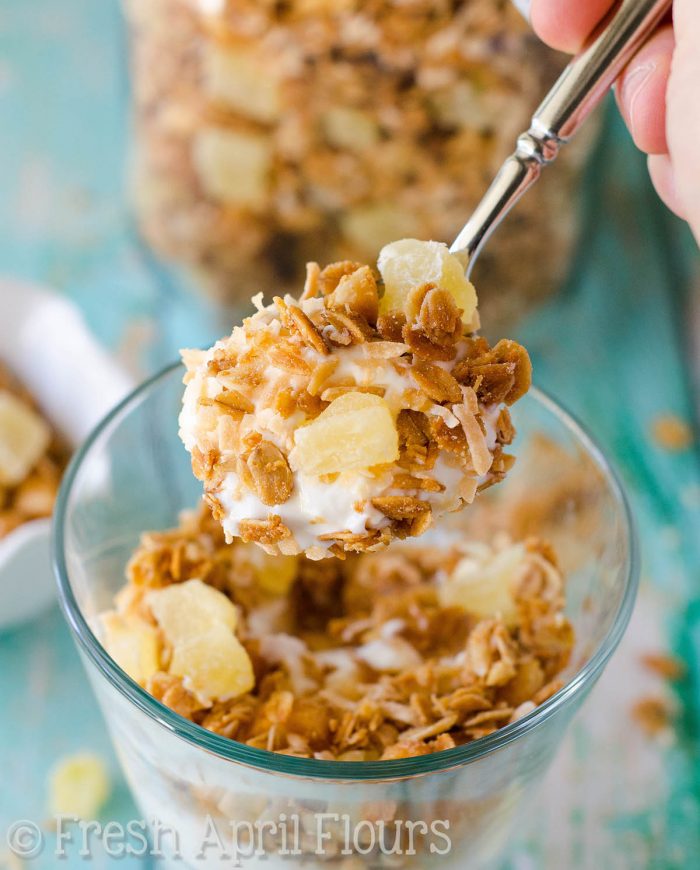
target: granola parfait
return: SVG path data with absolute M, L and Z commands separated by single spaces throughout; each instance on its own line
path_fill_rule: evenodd
M 269 556 L 250 543 L 228 543 L 205 507 L 184 515 L 178 529 L 145 534 L 127 569 L 127 583 L 116 597 L 116 608 L 100 618 L 105 647 L 127 673 L 167 706 L 210 731 L 257 748 L 315 759 L 354 761 L 389 760 L 437 752 L 482 737 L 528 713 L 561 687 L 560 673 L 567 664 L 573 643 L 573 629 L 564 615 L 564 581 L 552 548 L 537 538 L 516 542 L 501 534 L 488 542 L 466 542 L 458 535 L 451 542 L 394 544 L 389 550 L 315 562 L 302 557 Z
M 187 371 L 179 434 L 191 455 L 194 474 L 204 482 L 206 498 L 228 538 L 259 543 L 270 554 L 294 555 L 303 552 L 312 559 L 380 549 L 392 540 L 421 535 L 439 517 L 471 503 L 478 492 L 503 479 L 514 459 L 503 450 L 515 436 L 507 408 L 528 390 L 532 371 L 525 349 L 506 339 L 492 346 L 475 332 L 479 325 L 476 292 L 464 274 L 464 263 L 441 243 L 405 239 L 383 247 L 375 272 L 370 266 L 344 261 L 321 268 L 311 262 L 301 299 L 275 297 L 267 307 L 256 297 L 257 312 L 208 351 L 184 351 Z
M 173 425 L 182 401 L 182 368 L 174 366 L 140 388 L 97 430 L 66 480 L 56 516 L 57 566 L 62 600 L 140 815 L 177 833 L 164 839 L 166 866 L 260 866 L 470 870 L 497 865 L 511 838 L 571 719 L 606 663 L 632 608 L 635 578 L 630 527 L 621 494 L 601 455 L 557 406 L 532 389 L 512 410 L 519 429 L 518 463 L 502 482 L 483 493 L 469 509 L 444 516 L 423 536 L 391 541 L 391 547 L 315 561 L 300 555 L 271 554 L 235 536 L 230 542 L 206 504 L 195 510 L 201 490 Z M 531 453 L 545 436 L 552 448 L 535 463 Z

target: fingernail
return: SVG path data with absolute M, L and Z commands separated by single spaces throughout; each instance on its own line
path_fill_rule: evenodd
M 628 115 L 627 119 L 630 127 L 634 130 L 635 114 L 635 107 L 637 102 L 647 83 L 656 70 L 657 66 L 656 62 L 652 60 L 640 65 L 633 69 L 625 75 L 620 92 L 620 97 L 621 103 Z

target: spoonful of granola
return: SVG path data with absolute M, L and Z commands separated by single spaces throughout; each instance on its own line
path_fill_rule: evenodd
M 253 300 L 258 311 L 207 351 L 184 350 L 186 388 L 180 418 L 180 436 L 191 454 L 194 474 L 204 482 L 205 497 L 228 537 L 257 542 L 271 554 L 306 554 L 311 560 L 382 548 L 393 539 L 420 535 L 440 516 L 472 502 L 476 494 L 504 477 L 514 459 L 503 451 L 515 435 L 507 408 L 530 387 L 531 366 L 525 349 L 506 339 L 492 347 L 478 334 L 477 293 L 465 275 L 464 262 L 440 243 L 404 239 L 383 247 L 376 268 L 344 261 L 324 267 L 309 263 L 305 286 L 299 299 L 277 297 L 265 307 L 260 294 Z
M 478 334 L 477 295 L 467 276 L 490 233 L 602 99 L 630 57 L 670 7 L 670 0 L 623 0 L 588 46 L 571 62 L 534 115 L 529 130 L 524 134 L 449 251 L 442 243 L 403 239 L 383 247 L 375 269 L 358 263 L 308 264 L 305 287 L 298 301 L 287 295 L 264 307 L 261 293 L 253 300 L 258 312 L 207 351 L 183 351 L 187 372 L 179 435 L 191 454 L 194 474 L 204 482 L 205 497 L 228 537 L 257 542 L 271 554 L 304 554 L 313 559 L 381 548 L 393 539 L 419 535 L 443 514 L 470 504 L 478 492 L 502 479 L 514 461 L 504 450 L 515 434 L 507 408 L 528 390 L 532 371 L 526 350 L 506 339 L 492 347 Z

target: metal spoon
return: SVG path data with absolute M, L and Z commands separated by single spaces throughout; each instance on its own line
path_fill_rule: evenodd
M 469 275 L 478 255 L 492 232 L 529 187 L 538 179 L 543 167 L 555 160 L 561 146 L 570 140 L 593 110 L 601 101 L 636 52 L 672 7 L 672 0 L 622 0 L 601 25 L 588 44 L 568 65 L 532 117 L 529 130 L 518 137 L 516 150 L 505 162 L 471 216 L 451 246 L 451 252 L 467 255 L 467 275 Z

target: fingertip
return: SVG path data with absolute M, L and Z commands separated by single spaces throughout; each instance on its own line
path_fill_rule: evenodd
M 616 88 L 617 102 L 638 148 L 649 154 L 663 154 L 668 152 L 666 133 L 666 96 L 674 47 L 673 29 L 668 25 L 654 35 L 630 63 L 620 79 Z
M 677 191 L 672 163 L 668 154 L 653 154 L 648 157 L 647 163 L 650 176 L 657 193 L 666 206 L 681 219 L 686 219 L 685 209 Z
M 559 16 L 550 0 L 533 0 L 530 13 L 530 18 L 533 29 L 542 41 L 553 48 L 573 54 L 577 50 L 579 43 L 579 37 L 572 39 L 567 27 L 562 28 Z
M 612 4 L 612 0 L 590 0 L 586 3 L 578 3 L 571 0 L 533 0 L 530 15 L 533 28 L 539 37 L 553 48 L 570 53 L 575 53 L 582 47 L 588 37 L 607 12 Z

